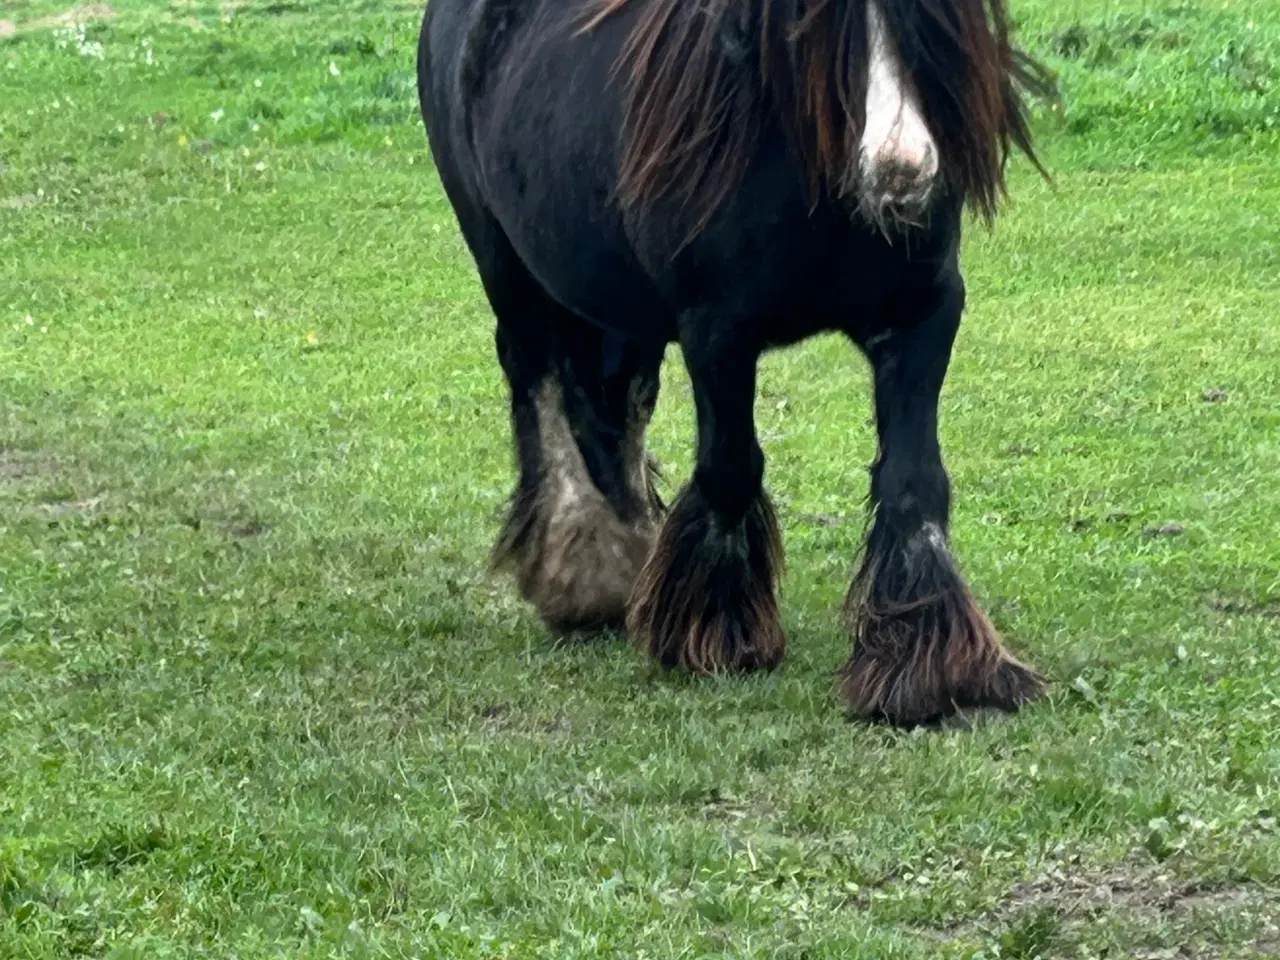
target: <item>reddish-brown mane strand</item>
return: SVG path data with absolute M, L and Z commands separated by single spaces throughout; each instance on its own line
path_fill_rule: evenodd
M 814 198 L 850 199 L 858 186 L 858 150 L 864 120 L 867 77 L 866 0 L 589 0 L 587 31 L 633 4 L 643 4 L 622 49 L 618 67 L 626 71 L 619 194 L 622 205 L 632 215 L 650 210 L 658 201 L 674 203 L 698 231 L 739 184 L 765 126 L 775 124 L 786 133 L 804 169 Z M 1050 93 L 1054 87 L 1047 71 L 1011 46 L 1005 0 L 877 0 L 888 31 L 921 98 L 926 120 L 939 148 L 941 168 L 950 188 L 989 223 L 1005 193 L 1005 166 L 1012 146 L 1025 153 L 1042 173 L 1024 111 L 1023 92 Z

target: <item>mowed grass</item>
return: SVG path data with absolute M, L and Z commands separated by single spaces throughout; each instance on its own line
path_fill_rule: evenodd
M 831 690 L 848 648 L 837 616 L 859 541 L 872 436 L 865 364 L 833 337 L 767 359 L 757 410 L 790 554 L 784 599 L 792 656 L 774 675 L 699 682 L 654 671 L 620 639 L 559 648 L 484 561 L 512 478 L 503 383 L 492 350 L 492 320 L 426 152 L 412 87 L 416 5 L 328 0 L 121 2 L 66 11 L 43 0 L 6 0 L 0 22 L 0 956 L 598 958 L 1248 957 L 1280 952 L 1280 5 L 1264 1 L 1018 0 L 1020 39 L 1061 73 L 1064 105 L 1038 108 L 1036 125 L 1055 186 L 1015 162 L 1012 202 L 994 234 L 972 229 L 964 254 L 972 301 L 944 398 L 944 441 L 956 491 L 954 543 L 976 590 L 1014 645 L 1055 680 L 1052 696 L 1013 719 L 966 730 L 899 732 L 847 722 Z M 673 352 L 652 442 L 673 486 L 689 472 L 693 426 L 687 380 Z

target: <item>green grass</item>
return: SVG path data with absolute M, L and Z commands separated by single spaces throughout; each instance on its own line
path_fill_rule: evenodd
M 1020 40 L 1060 72 L 1066 103 L 1036 116 L 1052 188 L 1015 164 L 1012 202 L 994 234 L 971 230 L 965 256 L 972 303 L 945 397 L 944 440 L 956 490 L 955 544 L 973 584 L 1015 646 L 1056 680 L 1052 697 L 1012 720 L 963 731 L 902 733 L 845 722 L 831 689 L 848 647 L 836 616 L 858 543 L 871 436 L 865 365 L 833 338 L 768 358 L 757 411 L 791 560 L 783 598 L 793 655 L 774 676 L 706 682 L 659 675 L 621 641 L 559 649 L 484 562 L 512 476 L 503 384 L 492 354 L 490 316 L 425 149 L 413 94 L 414 5 L 320 0 L 225 4 L 121 0 L 112 16 L 67 29 L 46 0 L 0 4 L 0 129 L 0 956 L 598 958 L 1245 957 L 1280 951 L 1280 8 L 1274 1 L 1020 0 Z M 692 428 L 688 382 L 673 355 L 652 443 L 674 480 L 688 475 Z

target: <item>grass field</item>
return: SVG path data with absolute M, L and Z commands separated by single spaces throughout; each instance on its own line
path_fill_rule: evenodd
M 66 10 L 42 0 L 0 1 L 0 957 L 830 958 L 1243 957 L 1280 953 L 1280 5 L 1273 0 L 1014 0 L 1022 42 L 1060 72 L 1066 103 L 1035 120 L 1054 186 L 1015 163 L 1012 204 L 994 233 L 971 230 L 965 255 L 972 304 L 944 399 L 944 439 L 956 489 L 955 545 L 977 591 L 1013 644 L 1055 680 L 1052 696 L 1014 719 L 963 730 L 905 733 L 846 722 L 831 691 L 848 646 L 836 619 L 857 546 L 872 438 L 865 364 L 833 338 L 768 358 L 757 412 L 790 554 L 784 602 L 793 655 L 774 676 L 699 682 L 654 672 L 622 640 L 559 649 L 484 562 L 513 473 L 491 318 L 426 152 L 412 86 L 418 7 L 397 2 L 133 0 Z M 689 472 L 693 420 L 685 373 L 673 355 L 652 441 L 674 484 Z

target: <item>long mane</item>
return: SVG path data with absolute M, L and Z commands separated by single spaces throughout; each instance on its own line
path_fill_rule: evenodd
M 866 0 L 589 0 L 587 30 L 634 4 L 642 4 L 622 49 L 618 67 L 626 73 L 619 194 L 624 210 L 635 216 L 661 202 L 674 202 L 694 231 L 701 229 L 739 183 L 762 134 L 771 127 L 784 133 L 803 168 L 813 199 L 852 200 L 857 189 L 858 149 L 865 117 L 868 48 Z M 919 94 L 948 188 L 990 223 L 1005 193 L 1005 168 L 1012 146 L 1020 150 L 1044 173 L 1034 149 L 1024 105 L 1025 93 L 1050 94 L 1055 86 L 1047 70 L 1011 46 L 1006 0 L 876 0 L 905 72 Z

